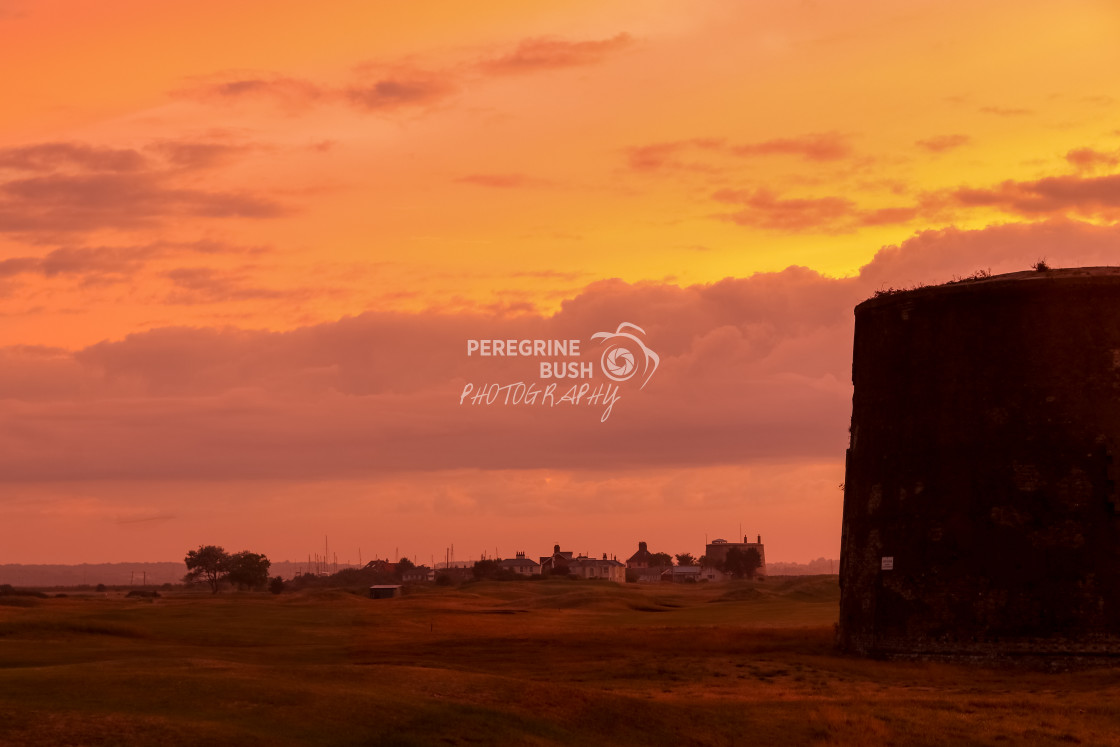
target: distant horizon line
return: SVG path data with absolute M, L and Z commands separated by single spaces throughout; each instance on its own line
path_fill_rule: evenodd
M 184 560 L 132 560 L 130 561 L 85 561 L 77 563 L 47 562 L 0 562 L 0 568 L 14 566 L 48 566 L 71 567 L 110 565 L 143 565 L 166 564 L 186 565 Z M 809 565 L 818 561 L 839 562 L 839 558 L 832 558 L 821 556 L 807 561 L 799 561 L 777 560 L 767 561 L 767 565 L 784 564 Z M 391 563 L 399 562 L 400 558 L 395 560 L 387 558 L 374 558 L 361 564 L 350 562 L 340 562 L 318 563 L 311 561 L 311 565 L 322 564 L 341 567 L 363 567 L 374 560 L 385 560 Z M 308 564 L 308 560 L 270 560 L 270 564 L 274 565 L 283 564 L 293 565 Z M 473 563 L 476 559 L 454 562 L 458 563 L 467 562 Z

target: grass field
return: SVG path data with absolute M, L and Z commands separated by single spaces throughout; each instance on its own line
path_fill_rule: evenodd
M 237 744 L 531 745 L 844 744 L 1120 744 L 1120 670 L 1107 668 L 1057 674 L 922 662 L 882 662 L 837 655 L 831 645 L 839 595 L 835 577 L 804 577 L 732 584 L 649 588 L 567 580 L 478 584 L 418 590 L 402 599 L 375 601 L 342 591 L 289 594 L 171 594 L 150 602 L 115 595 L 42 599 L 11 597 L 0 608 L 0 744 Z

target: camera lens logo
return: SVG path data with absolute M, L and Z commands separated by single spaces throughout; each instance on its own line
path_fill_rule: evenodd
M 613 348 L 606 356 L 603 363 L 604 368 L 614 376 L 620 378 L 629 378 L 633 373 L 636 368 L 633 355 L 626 348 Z
M 592 339 L 599 339 L 605 347 L 600 362 L 604 374 L 610 379 L 617 382 L 627 381 L 639 373 L 645 374 L 640 388 L 644 388 L 659 364 L 659 356 L 645 345 L 642 339 L 627 330 L 631 330 L 645 336 L 645 331 L 633 323 L 622 322 L 614 332 L 600 332 L 592 335 Z

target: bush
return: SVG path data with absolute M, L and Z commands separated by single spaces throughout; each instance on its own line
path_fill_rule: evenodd
M 269 583 L 269 591 L 274 594 L 279 594 L 283 592 L 284 588 L 284 582 L 282 578 L 278 576 L 271 579 Z
M 0 586 L 0 596 L 16 596 L 23 597 L 48 598 L 47 594 L 36 590 L 16 589 L 7 583 Z

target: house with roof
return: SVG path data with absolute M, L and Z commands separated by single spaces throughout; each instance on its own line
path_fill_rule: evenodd
M 541 564 L 526 557 L 524 551 L 518 551 L 515 558 L 500 560 L 497 565 L 502 569 L 523 576 L 537 576 L 541 575 L 542 569 Z
M 435 570 L 429 567 L 423 565 L 406 570 L 402 572 L 402 583 L 423 583 L 434 582 L 435 578 Z
M 728 580 L 732 577 L 714 566 L 698 566 L 700 569 L 699 580 L 711 582 L 720 582 Z
M 468 565 L 464 565 L 457 563 L 445 564 L 447 563 L 436 563 L 435 576 L 437 581 L 442 575 L 454 583 L 463 583 L 474 579 L 473 568 L 473 564 Z
M 697 565 L 683 566 L 678 565 L 664 569 L 661 573 L 661 581 L 665 582 L 682 583 L 696 583 L 702 578 L 702 571 L 701 567 Z
M 662 572 L 668 567 L 654 557 L 653 553 L 649 552 L 646 542 L 640 540 L 637 552 L 632 555 L 626 562 L 626 577 L 640 583 L 660 583 Z
M 568 562 L 569 574 L 587 579 L 600 579 L 624 583 L 626 576 L 626 566 L 615 558 L 608 558 L 605 552 L 601 559 L 581 555 Z
M 649 552 L 646 542 L 640 541 L 638 544 L 638 551 L 631 556 L 626 562 L 626 567 L 629 569 L 650 568 L 654 563 L 653 554 Z
M 759 566 L 755 573 L 757 578 L 764 578 L 766 574 L 765 549 L 761 539 L 761 535 L 757 535 L 757 542 L 749 542 L 749 536 L 744 536 L 742 542 L 729 542 L 724 539 L 715 539 L 706 545 L 706 563 L 715 566 L 722 566 L 726 559 L 727 555 L 733 548 L 737 548 L 742 554 L 750 550 L 757 552 L 760 562 Z
M 562 566 L 567 567 L 573 557 L 573 551 L 560 551 L 560 544 L 556 544 L 552 555 L 548 556 L 541 556 L 540 560 L 541 574 L 546 575 L 553 573 L 557 568 Z

